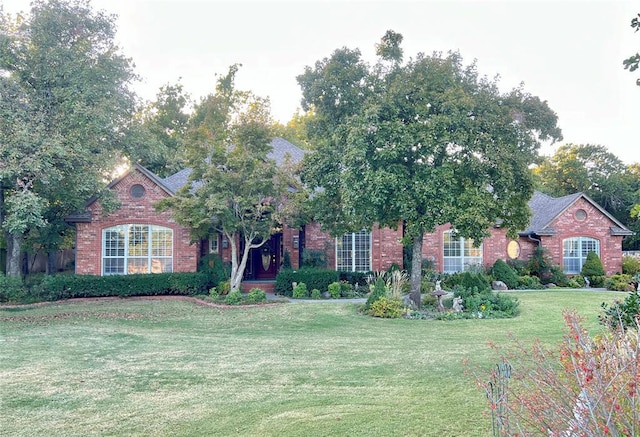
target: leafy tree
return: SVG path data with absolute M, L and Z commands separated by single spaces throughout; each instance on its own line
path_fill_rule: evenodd
M 91 195 L 99 192 L 120 151 L 124 150 L 135 100 L 127 85 L 135 78 L 130 60 L 122 55 L 114 42 L 115 18 L 102 12 L 92 11 L 87 0 L 34 0 L 29 15 L 12 17 L 0 11 L 0 148 L 0 225 L 8 243 L 7 274 L 16 277 L 21 273 L 20 261 L 23 243 L 26 236 L 37 229 L 42 235 L 50 235 L 62 216 L 80 208 Z
M 640 66 L 640 53 L 635 53 L 637 54 L 631 56 L 623 61 L 624 68 L 632 72 L 636 71 Z M 638 14 L 638 17 L 633 18 L 631 21 L 631 27 L 635 29 L 635 32 L 639 32 L 637 31 L 640 30 L 640 14 Z M 640 78 L 636 80 L 636 84 L 640 87 Z
M 372 67 L 363 61 L 359 51 L 342 48 L 305 70 L 298 78 L 303 94 L 303 110 L 314 110 L 315 116 L 308 126 L 315 152 L 307 154 L 303 179 L 314 192 L 315 218 L 335 235 L 370 227 L 375 223 L 394 228 L 405 223 L 405 244 L 413 244 L 411 288 L 413 301 L 420 303 L 422 237 L 440 224 L 451 223 L 460 235 L 480 243 L 499 218 L 511 234 L 525 227 L 529 218 L 527 203 L 533 191 L 533 180 L 528 167 L 536 158 L 541 141 L 561 139 L 556 116 L 546 103 L 518 88 L 505 93 L 499 90 L 497 81 L 478 76 L 475 65 L 464 66 L 458 53 L 423 55 L 401 64 L 400 36 L 390 30 L 378 47 L 379 63 Z
M 257 97 L 249 92 L 234 89 L 234 78 L 238 67 L 234 65 L 225 76 L 219 78 L 215 93 L 207 96 L 197 105 L 189 124 L 185 140 L 187 161 L 192 170 L 187 183 L 174 197 L 162 201 L 158 206 L 161 210 L 172 209 L 176 221 L 191 229 L 194 237 L 203 237 L 214 231 L 221 232 L 230 243 L 232 264 L 230 283 L 232 292 L 239 289 L 251 249 L 258 248 L 267 242 L 278 223 L 278 208 L 287 192 L 290 181 L 267 155 L 271 150 L 272 122 L 268 109 L 268 100 Z
M 143 132 L 149 134 L 142 149 L 138 154 L 138 161 L 149 170 L 163 177 L 170 175 L 183 168 L 181 161 L 182 140 L 186 132 L 189 116 L 187 110 L 191 103 L 190 97 L 183 89 L 182 84 L 178 83 L 174 85 L 168 84 L 162 86 L 156 96 L 156 100 L 148 104 L 142 112 L 142 124 Z
M 290 121 L 285 126 L 277 122 L 274 126 L 274 132 L 276 136 L 283 138 L 303 149 L 310 149 L 311 147 L 307 134 L 307 124 L 309 120 L 313 118 L 313 112 L 302 113 L 298 110 L 292 117 Z
M 592 251 L 587 254 L 587 257 L 581 270 L 581 275 L 588 278 L 591 286 L 595 287 L 599 287 L 603 285 L 606 274 L 603 264 L 599 257 L 595 252 Z

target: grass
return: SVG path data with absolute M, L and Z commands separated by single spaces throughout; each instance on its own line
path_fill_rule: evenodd
M 488 339 L 503 344 L 509 331 L 521 339 L 540 338 L 549 345 L 557 343 L 563 335 L 562 308 L 575 308 L 587 318 L 590 329 L 599 330 L 596 317 L 601 303 L 624 295 L 610 292 L 548 291 L 518 293 L 523 313 L 516 319 L 438 321 L 384 320 L 361 316 L 353 304 L 284 304 L 252 308 L 210 308 L 183 301 L 119 300 L 65 302 L 46 306 L 0 310 L 0 436 L 90 436 L 94 435 L 215 436 L 336 436 L 490 436 L 491 423 L 483 414 L 486 402 L 460 365 L 464 358 L 488 368 L 497 361 L 487 346 Z

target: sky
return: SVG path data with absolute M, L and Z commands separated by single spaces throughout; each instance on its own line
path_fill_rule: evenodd
M 640 71 L 632 73 L 622 68 L 622 60 L 640 51 L 640 32 L 635 33 L 630 26 L 631 19 L 640 14 L 640 0 L 589 1 L 585 0 L 510 0 L 336 1 L 299 1 L 143 0 L 92 0 L 92 6 L 117 15 L 117 42 L 126 56 L 131 57 L 142 80 L 133 87 L 143 99 L 153 100 L 161 85 L 180 82 L 196 101 L 215 90 L 216 75 L 225 74 L 233 63 L 243 64 L 236 77 L 236 87 L 270 99 L 273 117 L 285 124 L 300 106 L 301 92 L 295 77 L 339 47 L 359 48 L 367 61 L 375 62 L 375 45 L 388 29 L 402 33 L 405 60 L 425 52 L 458 50 L 467 64 L 476 60 L 479 72 L 489 77 L 500 76 L 501 88 L 506 91 L 523 83 L 526 91 L 547 101 L 558 116 L 564 140 L 541 150 L 542 154 L 551 155 L 561 143 L 601 144 L 626 163 L 640 162 L 640 87 L 634 85 Z M 6 12 L 29 11 L 29 0 L 0 0 Z

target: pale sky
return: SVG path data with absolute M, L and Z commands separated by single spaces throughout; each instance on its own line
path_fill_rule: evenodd
M 92 0 L 93 7 L 118 14 L 117 40 L 125 55 L 132 58 L 142 81 L 134 87 L 141 97 L 151 101 L 162 84 L 181 82 L 195 100 L 214 91 L 215 74 L 224 74 L 232 63 L 243 64 L 236 78 L 236 86 L 270 98 L 273 117 L 285 124 L 300 105 L 301 92 L 296 80 L 306 66 L 328 56 L 338 47 L 360 48 L 366 60 L 375 61 L 374 47 L 388 28 L 402 34 L 405 60 L 421 52 L 459 50 L 466 64 L 477 58 L 479 73 L 492 77 L 499 73 L 504 91 L 524 82 L 525 90 L 545 100 L 558 115 L 565 143 L 601 144 L 627 163 L 640 162 L 640 87 L 634 85 L 640 71 L 630 73 L 622 68 L 622 60 L 640 51 L 640 32 L 634 33 L 629 23 L 640 11 L 640 0 L 580 1 L 503 0 L 399 1 L 265 1 Z M 7 12 L 29 11 L 29 0 L 0 0 Z M 542 152 L 549 155 L 555 148 L 546 148 Z

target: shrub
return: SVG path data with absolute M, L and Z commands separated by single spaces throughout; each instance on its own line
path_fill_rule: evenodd
M 633 291 L 634 289 L 632 283 L 633 279 L 631 275 L 625 274 L 616 274 L 604 280 L 604 285 L 608 290 L 621 291 Z
M 320 290 L 316 289 L 312 289 L 311 292 L 311 298 L 316 300 L 321 298 L 321 294 Z
M 340 296 L 344 298 L 351 298 L 355 297 L 355 287 L 351 284 L 345 281 L 340 281 Z
M 306 284 L 301 282 L 296 285 L 293 289 L 293 293 L 292 297 L 298 299 L 303 299 L 308 297 L 308 291 L 307 286 Z
M 386 288 L 384 280 L 380 276 L 376 281 L 374 286 L 374 290 L 372 292 L 369 296 L 365 304 L 365 310 L 368 311 L 373 303 L 378 300 L 386 296 Z
M 198 265 L 198 272 L 199 272 L 207 276 L 208 280 L 207 288 L 217 287 L 219 283 L 228 280 L 230 277 L 230 267 L 224 263 L 219 255 L 213 254 L 209 254 L 201 258 Z
M 229 305 L 237 305 L 243 302 L 243 296 L 241 291 L 239 290 L 234 290 L 226 295 L 226 296 L 223 302 Z
M 293 283 L 305 283 L 311 289 L 318 288 L 321 292 L 327 290 L 330 283 L 338 281 L 338 272 L 334 270 L 314 268 L 304 268 L 297 270 L 293 270 L 281 269 L 276 278 L 275 293 L 291 297 L 293 290 Z
M 550 283 L 552 274 L 551 270 L 553 263 L 546 250 L 542 246 L 537 246 L 530 258 L 527 264 L 527 268 L 531 275 L 537 276 L 540 280 L 542 284 L 546 284 Z
M 536 276 L 531 276 L 527 275 L 523 276 L 518 276 L 518 289 L 539 289 L 544 288 L 540 281 L 540 279 Z
M 287 296 L 292 296 L 294 278 L 295 274 L 293 270 L 285 268 L 281 268 L 276 277 L 275 290 L 274 288 L 275 293 L 280 295 Z
M 231 288 L 230 280 L 226 280 L 219 283 L 217 288 L 218 290 L 218 294 L 221 295 L 226 295 L 230 292 Z
M 515 270 L 510 267 L 506 262 L 501 259 L 497 259 L 491 268 L 489 273 L 492 275 L 495 280 L 498 280 L 503 282 L 507 285 L 509 289 L 516 289 L 518 286 L 518 276 Z
M 292 267 L 290 254 L 288 250 L 285 250 L 283 257 L 283 259 L 282 268 L 287 269 L 291 269 Z
M 303 251 L 302 258 L 302 267 L 323 268 L 327 268 L 327 255 L 325 250 L 319 250 L 307 249 Z
M 450 276 L 445 280 L 445 284 L 450 288 L 454 288 L 456 285 L 460 285 L 466 289 L 471 290 L 475 288 L 479 291 L 486 290 L 491 290 L 489 279 L 485 274 L 480 272 L 476 273 L 469 272 L 456 273 Z
M 397 300 L 385 297 L 381 297 L 372 303 L 367 313 L 373 317 L 388 318 L 397 318 L 401 317 L 402 313 L 402 307 L 401 303 Z
M 17 302 L 15 303 L 24 302 L 27 298 L 27 291 L 25 286 L 20 278 L 7 277 L 0 273 L 0 302 Z
M 604 281 L 606 273 L 604 269 L 603 265 L 598 255 L 595 252 L 591 251 L 587 254 L 587 257 L 580 273 L 589 280 L 591 287 L 599 287 L 603 286 Z
M 516 259 L 511 260 L 511 259 L 507 261 L 507 264 L 515 271 L 518 276 L 521 276 L 530 275 L 531 273 L 528 266 L 529 262 L 524 260 Z
M 610 306 L 605 303 L 600 304 L 603 310 L 603 314 L 599 315 L 599 319 L 602 324 L 616 328 L 621 325 L 625 327 L 634 328 L 632 327 L 638 328 L 640 323 L 640 295 L 638 291 L 633 291 L 622 302 L 618 300 L 616 301 Z
M 640 259 L 632 256 L 623 256 L 622 261 L 622 273 L 625 274 L 634 275 L 640 273 Z
M 359 285 L 365 285 L 367 282 L 367 277 L 370 276 L 371 272 L 360 272 L 342 271 L 338 272 L 339 277 L 339 281 L 345 281 L 354 286 Z
M 258 288 L 252 288 L 249 292 L 245 299 L 247 303 L 262 303 L 267 301 L 266 292 Z
M 477 383 L 485 392 L 494 421 L 494 435 L 586 436 L 591 437 L 608 435 L 625 436 L 637 435 L 640 418 L 640 392 L 637 379 L 640 369 L 639 329 L 615 329 L 592 338 L 582 326 L 583 320 L 574 312 L 564 312 L 564 317 L 567 330 L 563 338 L 559 351 L 547 349 L 538 340 L 530 347 L 516 340 L 503 347 L 492 346 L 498 351 L 500 365 L 492 370 L 489 377 L 477 375 L 483 372 L 472 370 Z
M 330 293 L 331 298 L 336 299 L 340 298 L 341 294 L 341 286 L 340 282 L 334 282 L 330 284 L 329 283 L 328 289 L 329 295 Z

